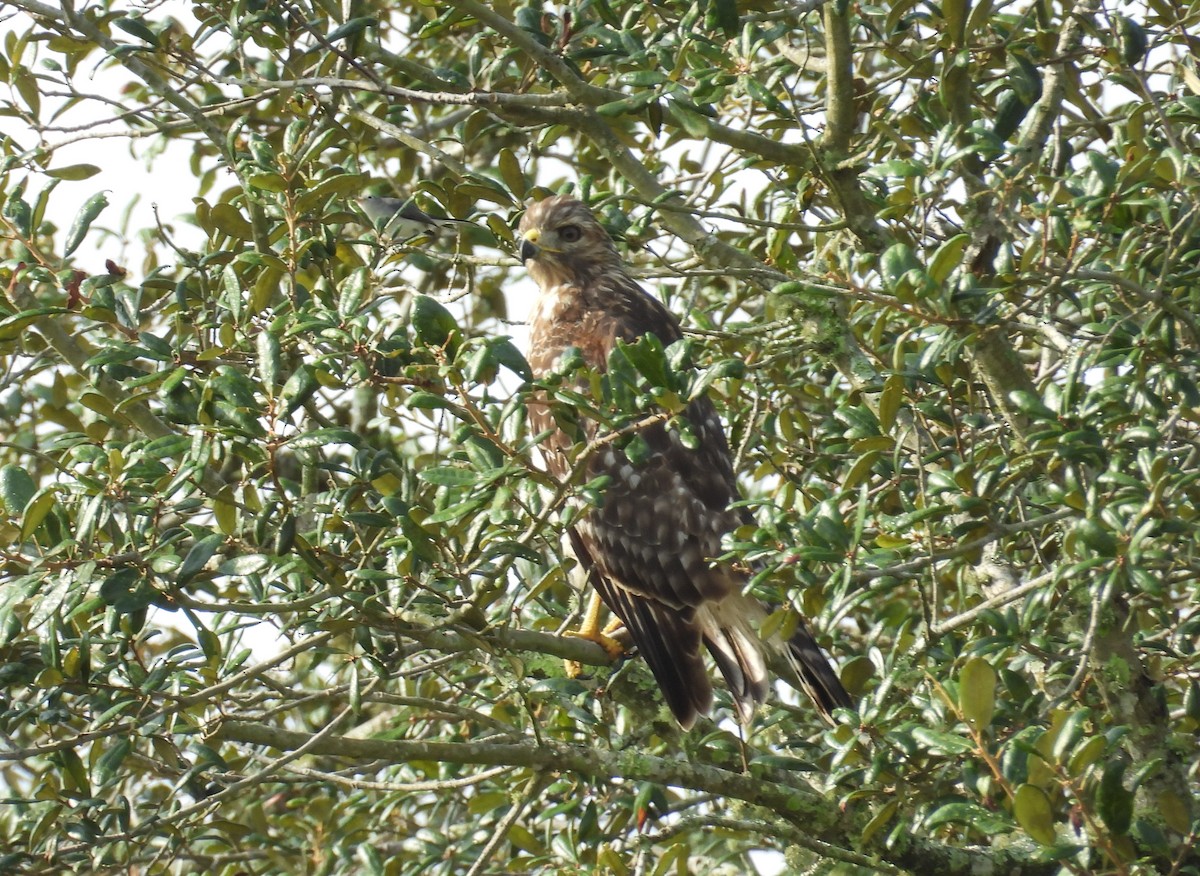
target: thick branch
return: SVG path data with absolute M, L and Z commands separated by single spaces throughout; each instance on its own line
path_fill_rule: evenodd
M 1046 67 L 1042 87 L 1042 93 L 1029 114 L 1017 147 L 1014 170 L 1018 173 L 1037 163 L 1040 159 L 1060 111 L 1066 88 L 1069 58 L 1073 58 L 1083 41 L 1085 21 L 1095 15 L 1100 5 L 1100 0 L 1080 0 L 1066 13 L 1053 56 L 1061 60 Z
M 1164 821 L 1163 813 L 1170 805 L 1180 814 L 1177 820 L 1190 824 L 1196 812 L 1187 776 L 1187 767 L 1171 744 L 1171 722 L 1161 690 L 1148 673 L 1133 639 L 1136 621 L 1124 599 L 1117 597 L 1111 604 L 1111 614 L 1102 625 L 1089 657 L 1099 689 L 1115 725 L 1123 725 L 1132 729 L 1124 741 L 1135 764 L 1159 763 L 1140 783 L 1136 797 L 1137 815 L 1171 833 L 1171 829 Z
M 887 244 L 887 233 L 875 220 L 875 210 L 865 197 L 859 184 L 857 170 L 843 163 L 850 153 L 857 116 L 855 106 L 853 57 L 847 8 L 840 11 L 836 2 L 827 2 L 823 9 L 828 57 L 827 65 L 826 128 L 821 144 L 822 158 L 828 180 L 839 200 L 846 219 L 855 236 L 872 251 L 881 253 Z
M 793 784 L 792 777 L 778 771 L 755 769 L 755 774 L 742 774 L 707 765 L 654 757 L 636 751 L 608 752 L 601 749 L 548 742 L 447 742 L 365 739 L 327 735 L 319 739 L 312 735 L 244 721 L 217 721 L 207 737 L 227 742 L 268 746 L 286 752 L 304 747 L 309 754 L 391 762 L 429 761 L 490 766 L 513 766 L 552 771 L 570 771 L 604 781 L 616 777 L 690 789 L 752 803 L 822 842 L 846 849 L 862 825 L 844 823 L 858 818 L 845 814 L 813 789 Z M 1002 872 L 1015 876 L 1048 876 L 1058 870 L 1057 863 L 1028 861 L 1015 849 L 984 851 L 940 846 L 913 837 L 906 847 L 877 852 L 881 859 L 914 872 L 961 876 L 983 872 Z
M 449 0 L 451 5 L 469 14 L 517 47 L 564 86 L 574 101 L 583 106 L 593 107 L 630 97 L 627 93 L 618 90 L 596 87 L 584 81 L 565 60 L 545 47 L 512 21 L 475 0 Z M 782 164 L 810 169 L 815 165 L 807 149 L 798 145 L 783 143 L 750 131 L 735 129 L 721 124 L 700 113 L 689 112 L 687 126 L 681 124 L 677 110 L 670 101 L 662 100 L 661 105 L 666 123 L 692 131 L 699 127 L 704 130 L 700 139 L 707 138 Z
M 440 628 L 436 629 L 405 622 L 386 626 L 386 628 L 441 654 L 483 650 L 488 651 L 524 651 L 538 653 L 593 666 L 611 665 L 614 659 L 597 643 L 586 639 L 528 630 L 499 628 L 476 632 Z
M 710 766 L 660 758 L 637 752 L 607 752 L 593 748 L 548 742 L 452 742 L 364 739 L 343 736 L 324 738 L 307 750 L 312 754 L 401 763 L 418 760 L 490 766 L 514 766 L 574 772 L 604 780 L 615 776 L 693 789 L 740 799 L 763 807 L 792 822 L 806 826 L 809 831 L 844 842 L 838 831 L 836 808 L 810 788 L 734 773 Z M 312 743 L 313 735 L 260 724 L 233 720 L 220 722 L 209 736 L 224 741 L 268 746 L 285 752 Z
M 1081 0 L 1067 13 L 1056 47 L 1056 57 L 1063 59 L 1048 67 L 1044 77 L 1042 93 L 1029 116 L 1017 147 L 1010 177 L 1015 177 L 1035 165 L 1040 158 L 1060 110 L 1066 86 L 1068 58 L 1073 57 L 1082 42 L 1084 20 L 1095 13 L 1100 0 Z M 973 363 L 1005 420 L 1012 429 L 1019 449 L 1025 449 L 1025 436 L 1028 426 L 1027 419 L 1012 400 L 1015 392 L 1036 393 L 1036 388 L 1008 338 L 991 326 L 981 329 L 973 349 Z M 999 235 L 1003 225 L 996 211 L 1004 207 L 993 196 L 981 194 L 976 200 L 971 222 L 973 237 L 971 262 L 974 273 L 985 280 L 993 277 L 995 259 L 1000 250 Z

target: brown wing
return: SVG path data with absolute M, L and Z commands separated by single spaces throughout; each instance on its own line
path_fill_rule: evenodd
M 709 399 L 694 399 L 685 412 L 700 445 L 694 450 L 683 446 L 678 433 L 657 422 L 639 432 L 650 450 L 636 466 L 615 445 L 604 448 L 586 463 L 586 479 L 608 476 L 601 507 L 590 509 L 571 534 L 572 546 L 604 602 L 621 619 L 654 674 L 673 713 L 686 728 L 711 707 L 712 691 L 700 648 L 707 645 L 745 713 L 766 695 L 766 675 L 754 644 L 716 628 L 702 607 L 737 594 L 743 582 L 726 567 L 714 567 L 710 561 L 721 554 L 721 536 L 743 522 L 740 513 L 728 508 L 738 495 L 724 431 Z M 624 275 L 606 275 L 587 291 L 605 301 L 604 309 L 568 308 L 551 324 L 534 327 L 531 362 L 536 373 L 544 373 L 567 346 L 576 346 L 590 366 L 603 370 L 617 338 L 631 343 L 651 331 L 666 345 L 682 336 L 674 316 Z M 570 456 L 577 443 L 559 431 L 545 444 L 549 468 L 559 479 L 571 476 Z M 540 432 L 553 426 L 547 405 L 534 403 L 530 411 L 533 428 Z M 585 420 L 581 429 L 584 440 L 596 438 L 597 424 Z M 740 640 L 740 648 L 726 644 L 725 639 Z
M 702 644 L 708 649 L 730 688 L 741 721 L 750 721 L 755 705 L 766 698 L 768 680 L 762 645 L 753 626 L 766 614 L 759 603 L 740 594 L 746 578 L 729 566 L 712 564 L 721 552 L 721 537 L 748 519 L 744 511 L 730 508 L 738 493 L 723 428 L 709 399 L 692 400 L 685 412 L 699 443 L 694 450 L 683 445 L 677 432 L 656 421 L 639 431 L 649 450 L 635 465 L 615 444 L 601 448 L 585 462 L 585 479 L 608 477 L 600 507 L 589 509 L 570 534 L 573 549 L 604 602 L 622 620 L 653 673 L 673 713 L 685 729 L 712 706 L 712 688 L 701 653 Z M 592 368 L 603 371 L 617 339 L 630 342 L 654 333 L 665 346 L 682 337 L 676 317 L 629 278 L 606 236 L 583 205 L 560 197 L 535 206 L 521 223 L 523 231 L 537 230 L 539 242 L 552 241 L 548 254 L 536 256 L 536 275 L 541 291 L 532 322 L 530 365 L 539 377 L 552 371 L 567 347 L 575 347 Z M 849 697 L 803 625 L 786 651 L 801 684 L 827 716 L 835 706 L 849 705 Z M 555 427 L 549 404 L 536 399 L 529 406 L 534 431 L 553 430 L 543 445 L 550 471 L 562 480 L 574 476 L 572 460 L 579 443 L 596 439 L 598 424 L 585 418 L 573 436 Z M 579 231 L 573 248 L 550 235 L 569 224 Z

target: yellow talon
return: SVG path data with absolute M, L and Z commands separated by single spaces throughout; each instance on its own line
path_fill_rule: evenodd
M 598 594 L 593 591 L 583 621 L 578 631 L 567 631 L 565 635 L 594 642 L 602 647 L 614 662 L 626 653 L 626 648 L 620 641 L 609 635 L 622 627 L 622 623 L 616 618 L 601 630 L 600 621 L 603 604 Z M 576 661 L 566 660 L 565 662 L 567 676 L 573 678 L 579 677 L 583 673 L 582 665 Z

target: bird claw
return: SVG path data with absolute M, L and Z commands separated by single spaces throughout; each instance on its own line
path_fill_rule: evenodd
M 585 627 L 577 631 L 568 631 L 563 634 L 569 637 L 582 639 L 596 643 L 605 651 L 611 661 L 616 662 L 626 654 L 627 648 L 624 643 L 611 635 L 624 628 L 620 620 L 615 620 L 602 630 L 593 628 L 589 629 Z M 565 660 L 566 673 L 569 678 L 579 678 L 583 673 L 583 666 L 577 661 Z

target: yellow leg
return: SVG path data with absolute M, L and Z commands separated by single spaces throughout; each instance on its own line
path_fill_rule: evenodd
M 621 627 L 621 622 L 615 619 L 602 629 L 600 624 L 603 604 L 598 594 L 592 591 L 579 631 L 568 631 L 566 635 L 585 639 L 597 643 L 615 660 L 625 654 L 625 648 L 622 643 L 608 635 Z M 582 674 L 582 667 L 577 661 L 565 661 L 567 676 L 574 678 Z

